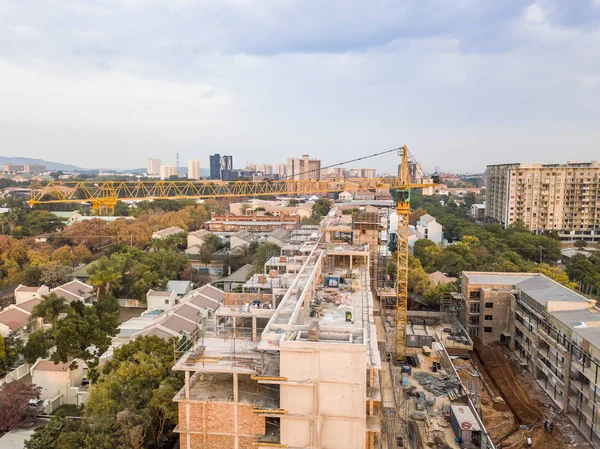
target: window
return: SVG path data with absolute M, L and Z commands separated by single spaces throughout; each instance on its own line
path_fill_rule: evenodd
M 489 321 L 493 320 L 493 316 L 491 315 L 485 315 L 484 318 L 485 320 Z
M 165 299 L 164 303 L 165 301 L 165 304 L 169 304 L 170 300 L 169 299 Z
M 491 308 L 489 309 L 493 308 L 493 302 L 486 302 L 485 304 L 485 308 Z
M 479 316 L 470 316 L 469 319 L 469 325 L 472 326 L 479 326 Z
M 477 313 L 476 314 L 480 313 L 480 304 L 478 303 L 471 303 L 470 306 L 470 313 L 473 314 Z
M 487 333 L 492 333 L 492 328 L 490 327 L 484 327 L 484 332 Z

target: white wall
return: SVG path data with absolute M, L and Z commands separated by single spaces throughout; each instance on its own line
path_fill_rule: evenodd
M 176 302 L 177 295 L 175 291 L 171 291 L 170 293 L 166 292 L 164 296 L 157 296 L 147 295 L 147 309 L 152 310 L 156 309 L 163 310 L 175 306 Z
M 75 370 L 59 371 L 41 371 L 33 368 L 31 372 L 32 379 L 32 383 L 41 387 L 41 400 L 53 399 L 61 393 L 63 396 L 63 404 L 77 404 L 77 397 L 71 387 L 80 386 L 83 378 L 83 363 L 80 359 L 78 366 Z

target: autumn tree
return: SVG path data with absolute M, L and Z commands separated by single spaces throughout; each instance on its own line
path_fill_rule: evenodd
M 23 422 L 36 416 L 38 412 L 34 407 L 29 406 L 29 400 L 34 399 L 39 399 L 41 390 L 40 388 L 28 382 L 24 379 L 7 383 L 0 388 L 0 432 L 6 432 L 18 426 Z

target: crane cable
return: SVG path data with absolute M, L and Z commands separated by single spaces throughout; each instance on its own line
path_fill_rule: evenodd
M 287 175 L 281 179 L 283 180 L 288 179 L 293 176 L 293 177 L 315 172 L 351 163 L 371 158 L 390 153 L 395 151 L 399 151 L 403 149 L 403 147 L 399 147 L 375 153 L 350 160 L 337 163 L 311 170 L 306 171 L 299 173 L 295 173 L 292 175 Z

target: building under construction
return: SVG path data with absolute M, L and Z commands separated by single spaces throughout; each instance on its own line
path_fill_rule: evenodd
M 393 316 L 383 313 L 382 303 L 373 296 L 372 278 L 379 272 L 372 258 L 378 258 L 381 241 L 381 215 L 345 215 L 334 208 L 323 221 L 317 234 L 311 232 L 297 242 L 298 248 L 288 248 L 289 255 L 272 258 L 262 279 L 249 279 L 247 292 L 224 294 L 221 306 L 203 321 L 197 331 L 178 349 L 175 370 L 185 372 L 185 386 L 174 399 L 179 406 L 179 422 L 176 431 L 180 433 L 182 448 L 224 449 L 273 448 L 363 449 L 409 447 L 491 447 L 471 399 L 470 389 L 460 380 L 449 354 L 465 354 L 473 347 L 468 335 L 455 318 L 410 316 L 406 331 L 410 364 L 396 367 L 389 349 L 395 347 Z M 459 444 L 452 426 L 462 426 L 462 439 L 469 439 L 469 446 Z

